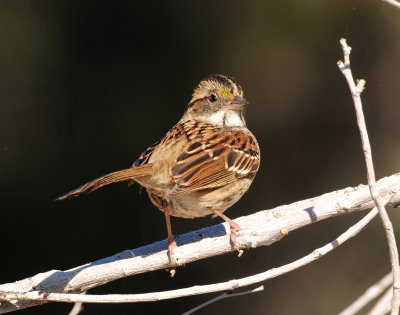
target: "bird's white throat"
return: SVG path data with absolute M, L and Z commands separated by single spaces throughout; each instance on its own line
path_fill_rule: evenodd
M 231 110 L 221 111 L 223 110 L 210 114 L 210 122 L 213 124 L 223 127 L 245 127 L 245 122 L 244 120 L 241 112 L 236 110 Z

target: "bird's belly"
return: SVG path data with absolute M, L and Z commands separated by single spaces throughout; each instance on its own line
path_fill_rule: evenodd
M 173 196 L 169 201 L 170 209 L 170 215 L 178 217 L 189 218 L 202 217 L 207 215 L 214 214 L 213 210 L 217 210 L 223 212 L 237 202 L 248 189 L 252 181 L 251 179 L 244 178 L 232 184 L 220 188 L 198 191 L 182 195 Z

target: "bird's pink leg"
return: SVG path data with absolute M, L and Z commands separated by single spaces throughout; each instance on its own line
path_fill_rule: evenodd
M 236 238 L 236 232 L 240 231 L 241 230 L 240 226 L 218 210 L 213 210 L 213 211 L 216 215 L 220 217 L 230 225 L 230 241 L 234 248 L 235 249 L 237 249 Z

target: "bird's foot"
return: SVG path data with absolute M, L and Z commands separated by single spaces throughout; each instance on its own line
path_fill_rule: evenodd
M 243 254 L 243 250 L 239 249 L 237 245 L 236 238 L 236 233 L 240 231 L 241 230 L 240 226 L 236 223 L 234 221 L 230 220 L 230 222 L 228 222 L 230 226 L 230 241 L 234 249 L 238 251 L 238 257 L 242 256 Z
M 170 272 L 170 276 L 173 277 L 176 273 L 176 265 L 178 264 L 177 261 L 174 256 L 174 251 L 177 247 L 177 244 L 175 240 L 174 240 L 173 237 L 169 238 L 168 239 L 168 256 L 170 263 L 173 267 L 169 268 L 168 271 Z

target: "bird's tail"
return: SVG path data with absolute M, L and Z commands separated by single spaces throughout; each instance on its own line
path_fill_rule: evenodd
M 151 175 L 152 173 L 152 164 L 148 164 L 139 167 L 126 169 L 110 173 L 101 177 L 91 181 L 79 187 L 56 199 L 57 200 L 64 200 L 64 199 L 76 197 L 82 194 L 86 194 L 91 192 L 103 186 L 114 183 L 131 180 L 134 180 L 139 177 Z

